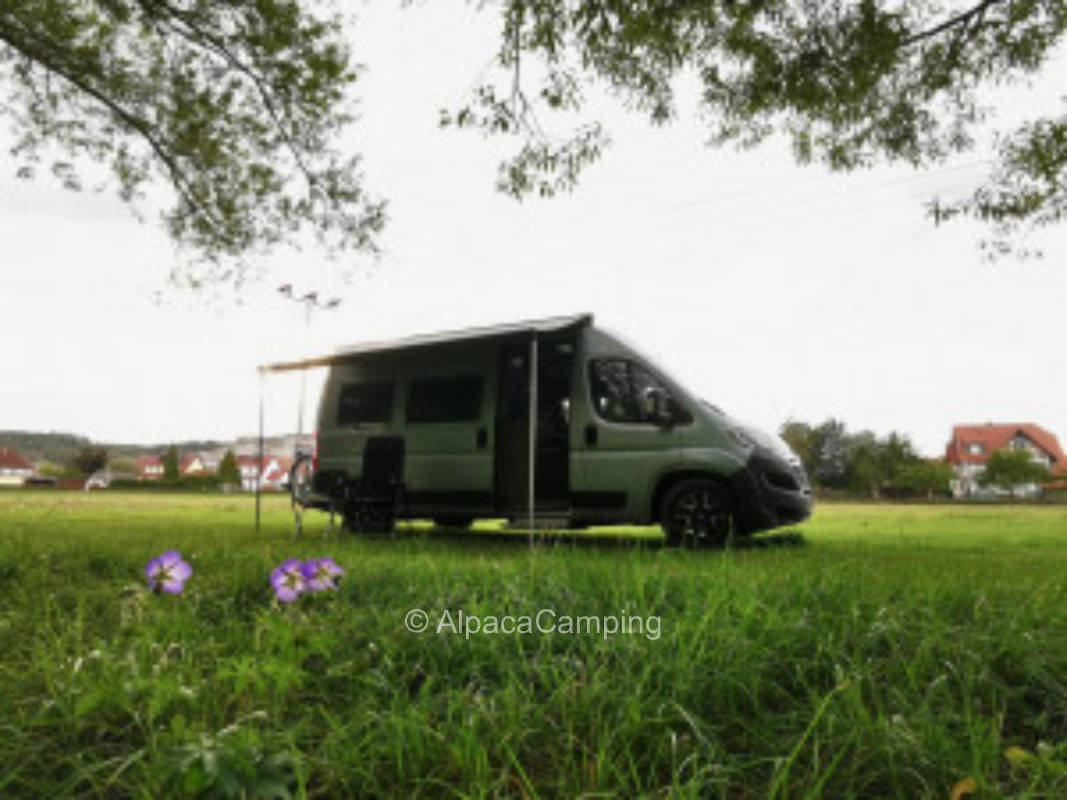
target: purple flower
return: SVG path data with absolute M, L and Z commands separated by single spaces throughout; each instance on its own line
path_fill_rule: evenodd
M 296 600 L 307 588 L 301 562 L 295 559 L 290 559 L 283 563 L 271 573 L 271 584 L 279 601 L 286 603 Z
M 302 569 L 309 591 L 316 592 L 337 589 L 337 583 L 346 572 L 330 558 L 322 558 L 308 561 L 304 563 Z
M 182 559 L 181 554 L 176 551 L 168 551 L 148 562 L 145 571 L 151 589 L 157 592 L 161 590 L 168 593 L 177 594 L 181 593 L 185 583 L 193 573 L 192 567 Z

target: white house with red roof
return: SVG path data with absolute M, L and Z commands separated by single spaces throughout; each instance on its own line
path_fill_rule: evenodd
M 143 455 L 137 458 L 136 464 L 138 475 L 141 480 L 157 480 L 162 479 L 164 472 L 164 467 L 162 458 L 157 455 Z
M 34 470 L 32 464 L 28 461 L 14 448 L 0 447 L 0 486 L 20 486 L 24 484 L 27 478 L 32 477 Z
M 236 457 L 237 464 L 241 477 L 241 487 L 247 491 L 254 491 L 257 483 L 261 481 L 261 489 L 267 491 L 276 491 L 286 488 L 293 459 L 283 456 L 266 455 L 262 461 L 262 470 L 257 458 L 253 456 L 241 455 Z
M 1030 453 L 1033 460 L 1047 467 L 1053 476 L 1067 476 L 1067 459 L 1056 436 L 1042 427 L 1032 423 L 987 423 L 980 425 L 958 425 L 953 427 L 952 436 L 946 447 L 946 460 L 955 467 L 956 479 L 953 483 L 953 492 L 956 497 L 980 494 L 985 491 L 977 482 L 991 453 L 1004 449 L 1025 451 Z M 1035 484 L 1024 488 L 1021 493 L 1036 494 L 1041 488 Z
M 179 475 L 194 475 L 204 473 L 205 469 L 204 463 L 199 454 L 186 454 L 181 457 L 179 464 Z
M 241 488 L 247 491 L 251 491 L 255 490 L 259 477 L 259 466 L 255 457 L 246 455 L 237 455 L 236 460 L 241 479 Z
M 262 484 L 264 489 L 271 490 L 282 490 L 288 486 L 289 473 L 293 463 L 293 459 L 285 456 L 265 456 L 262 477 Z

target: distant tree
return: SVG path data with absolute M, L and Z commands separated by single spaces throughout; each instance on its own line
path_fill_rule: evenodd
M 891 489 L 903 469 L 921 460 L 907 436 L 893 431 L 884 440 L 867 430 L 849 434 L 844 422 L 831 418 L 817 426 L 801 421 L 789 420 L 780 428 L 780 435 L 801 459 L 806 471 L 816 485 L 826 488 L 843 489 L 878 497 L 884 489 Z
M 138 469 L 136 463 L 132 460 L 128 458 L 117 457 L 110 460 L 111 472 L 123 474 L 132 474 L 137 473 Z
M 236 458 L 232 450 L 227 450 L 220 462 L 217 475 L 220 483 L 226 485 L 240 485 L 241 481 L 241 477 Z
M 814 474 L 817 458 L 813 427 L 807 423 L 790 419 L 783 424 L 780 429 L 780 436 L 789 446 L 801 461 L 806 473 L 810 476 Z
M 59 478 L 68 474 L 69 469 L 53 462 L 45 460 L 38 463 L 36 469 L 37 474 L 42 477 Z
M 848 444 L 845 423 L 835 419 L 829 419 L 813 430 L 813 439 L 815 458 L 813 473 L 814 480 L 821 486 L 829 488 L 846 488 L 848 481 Z
M 847 483 L 849 488 L 857 493 L 868 494 L 872 497 L 878 497 L 886 477 L 884 452 L 886 448 L 872 431 L 863 431 L 846 437 L 847 463 Z
M 45 459 L 56 464 L 69 465 L 80 448 L 93 444 L 88 438 L 71 434 L 55 433 L 42 433 L 14 430 L 0 431 L 0 445 L 14 448 L 31 460 Z
M 893 481 L 893 488 L 903 493 L 915 495 L 924 495 L 929 498 L 939 495 L 946 495 L 950 490 L 951 482 L 954 476 L 952 465 L 942 460 L 928 460 L 918 459 L 903 466 Z
M 895 482 L 903 469 L 921 460 L 915 451 L 910 439 L 905 435 L 892 431 L 881 446 L 880 454 L 881 466 L 884 481 L 891 485 Z
M 1028 451 L 1022 450 L 1004 450 L 994 451 L 987 461 L 983 471 L 977 481 L 983 486 L 1004 488 L 1014 494 L 1018 488 L 1029 484 L 1045 482 L 1050 476 L 1050 471 L 1046 466 L 1034 461 Z
M 71 467 L 79 474 L 87 476 L 105 468 L 108 463 L 108 453 L 106 449 L 94 446 L 84 446 L 71 458 Z
M 171 445 L 167 450 L 163 458 L 163 479 L 167 481 L 177 481 L 179 477 L 179 455 L 176 446 Z

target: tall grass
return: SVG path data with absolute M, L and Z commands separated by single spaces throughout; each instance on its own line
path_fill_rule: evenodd
M 650 796 L 746 798 L 946 797 L 968 777 L 981 797 L 1067 797 L 1067 512 L 1050 509 L 855 506 L 822 508 L 795 545 L 686 553 L 657 546 L 654 533 L 635 530 L 633 542 L 526 544 L 526 538 L 448 537 L 420 530 L 415 536 L 292 540 L 284 504 L 271 501 L 257 539 L 246 498 L 6 493 L 0 499 L 0 794 L 8 797 L 496 797 Z M 658 615 L 661 635 L 436 634 L 442 611 L 480 617 L 533 614 L 544 608 L 561 615 Z M 331 555 L 349 571 L 338 593 L 282 608 L 273 603 L 267 575 L 283 558 Z M 144 562 L 164 549 L 180 549 L 196 570 L 183 596 L 153 596 L 142 587 Z M 418 635 L 403 628 L 412 607 L 427 611 L 432 629 Z

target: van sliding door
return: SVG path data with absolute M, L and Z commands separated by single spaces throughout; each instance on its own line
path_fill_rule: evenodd
M 570 413 L 573 364 L 573 346 L 570 341 L 546 339 L 539 342 L 538 352 L 537 423 L 535 491 L 535 503 L 538 511 L 556 511 L 569 509 L 570 475 Z M 510 515 L 525 511 L 528 504 L 530 370 L 530 348 L 528 342 L 502 347 L 499 374 L 496 449 L 496 482 L 498 511 Z

